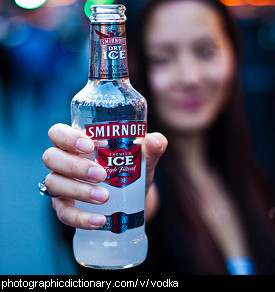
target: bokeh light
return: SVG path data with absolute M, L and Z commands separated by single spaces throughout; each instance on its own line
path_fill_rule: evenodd
M 46 7 L 52 7 L 67 6 L 71 5 L 77 1 L 78 0 L 47 0 L 47 2 L 45 4 Z
M 84 11 L 87 17 L 90 18 L 91 13 L 90 8 L 91 5 L 110 5 L 114 3 L 114 0 L 88 0 L 85 5 L 84 7 Z
M 43 5 L 47 0 L 15 0 L 15 3 L 19 6 L 26 9 L 32 9 L 37 8 Z
M 275 5 L 275 0 L 220 0 L 222 3 L 228 6 L 239 6 L 248 5 L 263 6 L 267 6 L 271 5 L 271 6 Z

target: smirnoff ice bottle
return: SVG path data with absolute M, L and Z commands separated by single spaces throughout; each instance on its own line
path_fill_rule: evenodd
M 129 80 L 125 28 L 125 7 L 121 5 L 92 5 L 91 9 L 90 66 L 88 83 L 72 100 L 71 107 L 72 126 L 85 132 L 95 143 L 95 152 L 90 158 L 103 166 L 107 173 L 107 178 L 101 185 L 109 190 L 110 196 L 109 201 L 102 205 L 95 205 L 77 201 L 76 206 L 81 210 L 105 215 L 107 219 L 106 225 L 96 230 L 86 230 L 76 229 L 73 241 L 74 254 L 77 262 L 86 267 L 102 269 L 121 269 L 135 266 L 143 262 L 146 257 L 148 245 L 144 222 L 145 195 L 145 160 L 143 148 L 143 143 L 146 131 L 147 104 L 145 98 L 138 93 L 131 85 Z

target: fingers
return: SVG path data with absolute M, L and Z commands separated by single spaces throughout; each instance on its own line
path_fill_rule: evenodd
M 81 201 L 93 204 L 102 204 L 106 202 L 109 198 L 109 194 L 108 190 L 102 187 L 83 182 L 63 176 L 57 173 L 50 173 L 45 179 L 45 185 L 48 191 L 55 196 L 61 196 L 67 198 Z
M 163 154 L 165 151 L 168 144 L 168 142 L 166 138 L 160 133 L 155 133 L 147 134 L 145 138 L 146 156 L 146 163 L 147 171 L 148 173 L 152 172 L 155 168 L 157 164 L 159 159 Z
M 107 174 L 103 167 L 96 163 L 88 159 L 81 157 L 78 155 L 69 153 L 58 148 L 54 147 L 47 149 L 44 153 L 42 158 L 45 166 L 55 172 L 67 177 L 74 178 L 90 182 L 97 183 L 105 180 Z
M 98 214 L 94 214 L 87 212 L 81 211 L 77 208 L 76 208 L 73 200 L 62 198 L 54 198 L 53 200 L 52 198 L 53 206 L 53 207 L 56 211 L 58 217 L 61 222 L 67 225 L 77 228 L 89 230 L 96 229 L 106 224 L 107 218 L 103 215 Z
M 164 135 L 160 133 L 154 132 L 156 133 L 147 134 L 145 138 L 146 159 L 146 187 L 148 191 L 148 188 L 151 184 L 153 180 L 154 172 L 156 166 L 158 162 L 160 157 L 162 156 L 165 151 L 168 144 L 168 142 Z
M 81 131 L 73 128 L 65 124 L 56 124 L 50 128 L 48 132 L 49 137 L 52 143 L 57 147 L 66 151 L 79 154 L 80 153 L 91 153 L 94 149 L 94 144 L 92 140 Z

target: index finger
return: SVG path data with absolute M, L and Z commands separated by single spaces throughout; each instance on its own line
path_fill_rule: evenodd
M 59 123 L 54 125 L 49 129 L 48 134 L 51 141 L 55 146 L 69 152 L 81 154 L 82 153 L 91 153 L 94 149 L 94 144 L 92 140 L 80 130 L 71 127 L 71 126 L 64 124 Z

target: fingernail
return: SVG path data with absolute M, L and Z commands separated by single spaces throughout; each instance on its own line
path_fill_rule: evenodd
M 89 168 L 88 173 L 88 177 L 93 180 L 96 181 L 101 181 L 105 180 L 106 176 L 106 173 L 104 169 L 100 167 L 94 166 L 93 166 Z
M 83 152 L 92 152 L 94 149 L 94 145 L 91 139 L 85 138 L 78 138 L 75 145 L 77 149 Z
M 103 215 L 92 215 L 89 220 L 90 225 L 94 226 L 95 227 L 99 227 L 104 225 L 106 221 L 106 217 Z
M 94 188 L 91 193 L 91 198 L 96 201 L 101 202 L 105 202 L 107 199 L 108 195 L 108 191 L 106 189 L 102 188 Z

